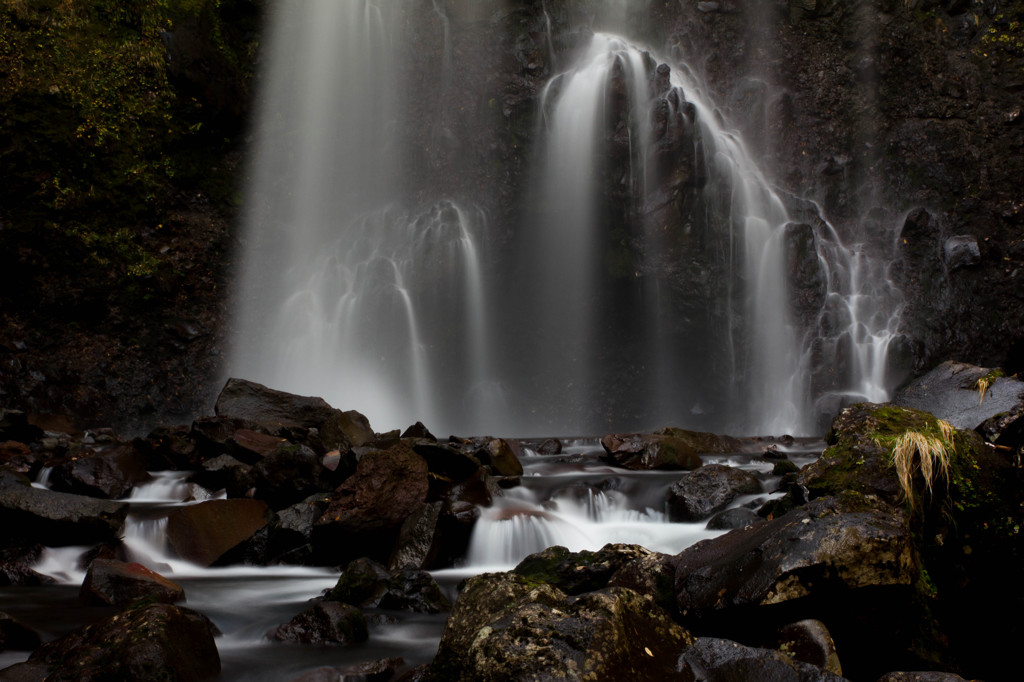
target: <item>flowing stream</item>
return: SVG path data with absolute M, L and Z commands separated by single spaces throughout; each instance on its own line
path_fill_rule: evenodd
M 307 608 L 307 602 L 335 584 L 340 573 L 327 568 L 291 566 L 203 568 L 177 558 L 167 544 L 164 530 L 169 509 L 210 498 L 206 491 L 184 481 L 186 472 L 161 472 L 152 482 L 134 489 L 123 541 L 132 558 L 184 587 L 187 606 L 208 615 L 223 634 L 216 639 L 223 666 L 222 680 L 286 680 L 320 666 L 340 667 L 372 660 L 402 656 L 410 666 L 429 661 L 436 651 L 446 616 L 368 609 L 369 641 L 344 647 L 313 647 L 271 642 L 263 638 L 266 632 Z M 527 446 L 521 486 L 507 490 L 491 507 L 482 509 L 466 558 L 458 567 L 433 572 L 434 577 L 453 600 L 459 580 L 484 571 L 509 570 L 525 556 L 553 545 L 563 545 L 574 551 L 598 549 L 610 542 L 640 544 L 652 550 L 673 554 L 696 542 L 725 532 L 707 530 L 704 523 L 672 523 L 666 515 L 666 490 L 686 472 L 632 472 L 608 466 L 600 459 L 601 447 L 594 438 L 568 441 L 561 455 L 538 455 Z M 35 569 L 58 580 L 58 585 L 0 590 L 0 609 L 36 629 L 48 640 L 81 625 L 113 613 L 115 609 L 82 606 L 77 594 L 86 572 L 78 562 L 86 546 L 48 549 Z M 773 490 L 778 480 L 770 476 L 772 464 L 759 456 L 766 443 L 751 441 L 747 452 L 703 457 L 705 463 L 723 463 L 757 472 L 763 479 L 766 492 Z M 819 455 L 823 443 L 807 439 L 782 448 L 798 466 Z M 0 668 L 26 659 L 24 652 L 0 652 Z M 735 499 L 732 507 L 762 504 L 770 493 Z

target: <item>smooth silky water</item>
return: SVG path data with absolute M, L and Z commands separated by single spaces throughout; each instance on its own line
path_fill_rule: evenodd
M 167 513 L 174 508 L 212 498 L 206 491 L 186 482 L 187 472 L 157 472 L 153 482 L 138 487 L 127 500 L 131 506 L 123 538 L 129 557 L 181 585 L 187 594 L 184 605 L 208 616 L 223 633 L 216 640 L 222 663 L 222 680 L 286 680 L 320 666 L 340 667 L 382 658 L 401 657 L 411 666 L 432 659 L 444 626 L 445 616 L 367 609 L 371 637 L 367 642 L 343 647 L 317 647 L 267 641 L 264 633 L 307 609 L 311 600 L 335 585 L 340 573 L 330 568 L 289 566 L 203 568 L 179 559 L 167 545 L 165 531 Z M 566 440 L 562 455 L 537 455 L 527 442 L 524 449 L 522 485 L 509 489 L 481 514 L 464 561 L 459 566 L 431 572 L 453 601 L 459 581 L 482 572 L 509 570 L 530 554 L 558 544 L 575 551 L 599 549 L 607 543 L 636 543 L 658 552 L 675 554 L 698 541 L 718 536 L 724 531 L 707 531 L 702 523 L 671 523 L 666 516 L 665 497 L 669 485 L 688 474 L 684 472 L 630 472 L 610 466 L 601 459 L 602 450 L 596 439 Z M 77 596 L 86 571 L 78 562 L 87 547 L 48 548 L 35 569 L 58 580 L 58 585 L 0 589 L 0 609 L 39 631 L 47 640 L 114 613 L 116 609 L 83 606 Z M 769 475 L 773 465 L 759 456 L 768 442 L 751 440 L 744 452 L 703 457 L 704 463 L 721 463 L 759 472 L 765 477 L 765 490 L 772 490 L 777 481 Z M 782 449 L 798 466 L 814 460 L 824 443 L 813 439 L 800 439 Z M 27 659 L 25 652 L 0 653 L 0 668 Z M 731 506 L 762 504 L 771 493 L 739 497 Z

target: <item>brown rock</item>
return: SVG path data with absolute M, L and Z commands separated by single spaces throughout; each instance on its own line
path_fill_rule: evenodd
M 180 557 L 203 566 L 209 566 L 230 549 L 249 538 L 270 522 L 272 514 L 264 501 L 245 499 L 230 499 L 209 501 L 176 509 L 168 517 L 167 532 L 168 540 Z
M 113 606 L 127 606 L 141 599 L 151 599 L 161 603 L 173 603 L 184 600 L 185 596 L 184 590 L 177 584 L 140 564 L 100 558 L 93 561 L 90 565 L 80 591 L 80 599 L 91 604 L 103 604 Z

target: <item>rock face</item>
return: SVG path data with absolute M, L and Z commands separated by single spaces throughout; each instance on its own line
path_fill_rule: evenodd
M 49 669 L 47 680 L 61 681 L 106 680 L 164 680 L 168 682 L 184 682 L 214 678 L 220 673 L 220 660 L 214 640 L 215 628 L 207 618 L 189 609 L 163 604 L 156 604 L 125 611 L 42 646 L 31 655 L 28 663 L 47 665 Z

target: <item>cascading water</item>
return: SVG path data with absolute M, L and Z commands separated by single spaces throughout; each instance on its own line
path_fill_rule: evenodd
M 399 427 L 420 419 L 441 433 L 598 433 L 671 424 L 708 430 L 808 434 L 819 430 L 823 406 L 838 395 L 886 395 L 884 334 L 896 334 L 891 291 L 871 290 L 852 280 L 885 262 L 851 254 L 829 227 L 814 227 L 810 259 L 826 271 L 823 310 L 807 319 L 793 315 L 793 223 L 784 205 L 683 64 L 662 64 L 623 38 L 598 32 L 559 53 L 550 34 L 538 39 L 548 55 L 566 63 L 537 93 L 538 124 L 533 134 L 521 209 L 496 217 L 494 193 L 508 188 L 482 182 L 494 169 L 463 154 L 453 177 L 435 177 L 422 161 L 441 147 L 457 150 L 473 116 L 446 94 L 463 86 L 454 72 L 467 31 L 483 20 L 472 7 L 433 2 L 426 6 L 440 36 L 433 52 L 408 46 L 413 2 L 278 3 L 249 198 L 237 339 L 228 371 L 287 391 L 324 396 L 332 404 L 365 412 L 373 423 Z M 814 379 L 821 366 L 839 363 L 849 369 L 848 382 L 823 387 Z M 412 114 L 431 86 L 442 90 L 434 121 L 422 121 Z M 836 330 L 836 309 L 849 310 L 849 334 Z M 613 2 L 602 21 L 611 21 L 629 8 Z M 426 69 L 407 68 L 413 58 L 436 60 Z M 435 73 L 435 84 L 424 83 L 422 73 Z

